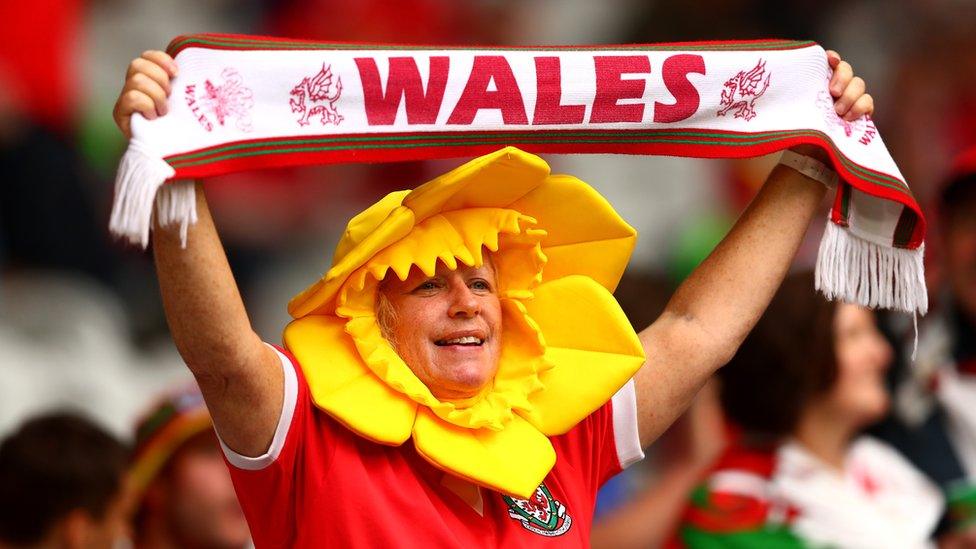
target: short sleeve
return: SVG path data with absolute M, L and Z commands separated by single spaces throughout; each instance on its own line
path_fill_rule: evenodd
M 637 427 L 636 397 L 634 382 L 630 380 L 603 406 L 595 411 L 567 433 L 552 439 L 559 460 L 565 460 L 585 476 L 589 488 L 595 493 L 603 483 L 630 465 L 644 457 L 641 447 Z
M 302 464 L 311 461 L 306 454 L 314 453 L 322 459 L 315 460 L 318 466 L 327 468 L 334 452 L 333 436 L 320 432 L 328 427 L 328 422 L 317 421 L 307 385 L 297 362 L 290 354 L 276 347 L 284 375 L 284 395 L 282 409 L 272 442 L 267 452 L 261 456 L 251 457 L 240 455 L 221 443 L 235 489 L 251 531 L 256 547 L 289 547 L 296 534 L 295 513 L 290 511 L 303 495 Z
M 282 406 L 272 443 L 267 451 L 262 456 L 250 457 L 239 454 L 231 449 L 220 439 L 220 444 L 227 462 L 234 468 L 251 471 L 257 471 L 265 468 L 280 459 L 293 422 L 297 421 L 295 415 L 297 407 L 299 389 L 297 365 L 283 352 L 275 347 L 282 368 L 284 381 L 284 392 Z

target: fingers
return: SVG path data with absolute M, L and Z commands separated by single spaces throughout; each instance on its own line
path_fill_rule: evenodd
M 145 74 L 141 73 L 135 73 L 129 80 L 133 88 L 150 97 L 153 101 L 155 113 L 161 116 L 165 115 L 168 111 L 167 104 L 168 91 L 164 89 L 161 85 Z M 147 113 L 143 112 L 144 116 Z
M 832 50 L 826 50 L 827 60 L 828 58 L 828 64 L 832 70 L 841 62 L 841 57 L 836 51 Z
M 851 81 L 854 75 L 851 65 L 845 61 L 839 60 L 833 69 L 833 73 L 829 85 L 830 92 L 833 97 L 840 97 Z
M 173 58 L 164 52 L 155 50 L 144 51 L 141 57 L 158 65 L 164 68 L 172 78 L 178 74 L 178 68 Z
M 848 121 L 853 121 L 865 115 L 872 116 L 874 111 L 874 104 L 872 96 L 869 94 L 864 94 L 856 100 L 854 104 L 848 112 L 842 117 Z
M 843 60 L 837 52 L 832 50 L 826 50 L 828 64 L 832 70 L 832 76 L 828 85 L 831 94 L 835 99 L 835 112 L 847 121 L 853 121 L 865 115 L 872 115 L 874 111 L 874 105 L 873 98 L 866 92 L 866 85 L 863 79 L 854 75 L 854 71 L 850 64 Z
M 132 61 L 129 66 L 126 76 L 126 80 L 132 79 L 135 75 L 140 74 L 147 76 L 160 86 L 168 94 L 171 92 L 170 75 L 165 68 L 156 63 L 144 58 L 139 58 Z
M 857 100 L 864 95 L 866 88 L 864 80 L 859 77 L 853 77 L 840 96 L 836 99 L 834 104 L 837 114 L 844 117 Z
M 133 89 L 123 92 L 116 104 L 113 115 L 118 126 L 127 138 L 131 137 L 131 115 L 135 112 L 140 112 L 148 119 L 152 119 L 156 118 L 155 104 L 152 98 L 146 94 L 136 89 Z
M 118 126 L 127 137 L 131 137 L 131 115 L 136 112 L 151 120 L 168 113 L 167 98 L 172 90 L 171 79 L 176 76 L 178 69 L 172 58 L 165 52 L 150 50 L 131 62 L 127 70 L 125 84 L 113 111 L 113 116 Z

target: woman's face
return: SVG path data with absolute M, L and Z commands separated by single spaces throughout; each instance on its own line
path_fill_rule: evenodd
M 411 270 L 406 280 L 401 281 L 393 275 L 383 282 L 380 291 L 392 310 L 389 321 L 381 321 L 381 325 L 386 324 L 385 334 L 406 364 L 437 398 L 442 400 L 465 399 L 475 396 L 493 380 L 498 368 L 501 349 L 502 319 L 501 305 L 497 291 L 497 278 L 491 261 L 487 259 L 481 267 L 469 267 L 462 264 L 454 271 L 439 263 L 434 276 L 428 277 L 416 268 Z
M 854 305 L 839 303 L 834 318 L 834 340 L 838 371 L 836 380 L 824 403 L 841 417 L 852 421 L 860 427 L 877 421 L 886 413 L 889 399 L 884 383 L 884 375 L 892 359 L 892 350 L 876 326 L 874 315 L 870 310 Z
M 169 475 L 165 477 L 166 487 L 166 506 L 163 510 L 170 530 L 178 541 L 188 546 L 237 548 L 246 546 L 251 536 L 242 510 L 239 504 L 216 437 L 212 429 L 194 436 L 174 455 L 170 467 Z

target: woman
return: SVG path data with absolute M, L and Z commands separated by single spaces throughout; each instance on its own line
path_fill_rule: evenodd
M 732 355 L 777 288 L 826 190 L 820 182 L 785 165 L 777 167 L 749 208 L 711 256 L 680 287 L 663 314 L 637 337 L 610 294 L 628 260 L 635 233 L 591 187 L 569 176 L 551 176 L 543 159 L 508 147 L 475 160 L 416 189 L 390 194 L 350 221 L 327 274 L 292 300 L 284 350 L 265 346 L 251 327 L 199 184 L 196 207 L 199 219 L 186 239 L 163 227 L 153 231 L 153 249 L 163 302 L 175 344 L 199 383 L 231 467 L 231 474 L 257 546 L 317 547 L 586 545 L 596 490 L 605 480 L 633 461 L 684 409 L 707 378 Z M 132 62 L 114 113 L 118 126 L 128 135 L 131 115 L 165 116 L 178 67 L 164 52 L 149 52 Z M 836 113 L 851 119 L 874 112 L 863 81 L 835 52 L 828 52 Z M 802 144 L 792 150 L 828 162 L 821 148 Z
M 940 492 L 891 447 L 859 433 L 886 413 L 889 401 L 883 379 L 893 353 L 877 328 L 871 311 L 857 306 L 827 302 L 812 291 L 812 274 L 788 277 L 732 361 L 720 371 L 722 406 L 729 420 L 741 431 L 705 481 L 693 493 L 678 534 L 679 544 L 691 547 L 783 546 L 890 547 L 927 547 L 943 506 Z

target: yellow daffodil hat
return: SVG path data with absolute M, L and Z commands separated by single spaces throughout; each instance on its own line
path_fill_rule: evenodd
M 391 193 L 352 219 L 338 245 L 329 272 L 289 302 L 289 313 L 295 318 L 284 330 L 284 344 L 300 361 L 315 405 L 361 436 L 380 444 L 400 445 L 412 438 L 417 452 L 437 468 L 491 489 L 527 499 L 555 464 L 555 454 L 548 437 L 563 434 L 602 405 L 631 378 L 645 360 L 639 339 L 612 295 L 636 242 L 636 233 L 593 188 L 572 176 L 552 175 L 546 161 L 511 146 L 476 159 L 413 190 Z M 408 367 L 382 335 L 374 312 L 378 285 L 390 271 L 404 281 L 413 265 L 432 277 L 438 260 L 453 270 L 459 261 L 472 267 L 482 264 L 484 249 L 490 250 L 497 274 L 497 290 L 503 309 L 500 365 L 492 386 L 477 397 L 463 402 L 439 401 Z

